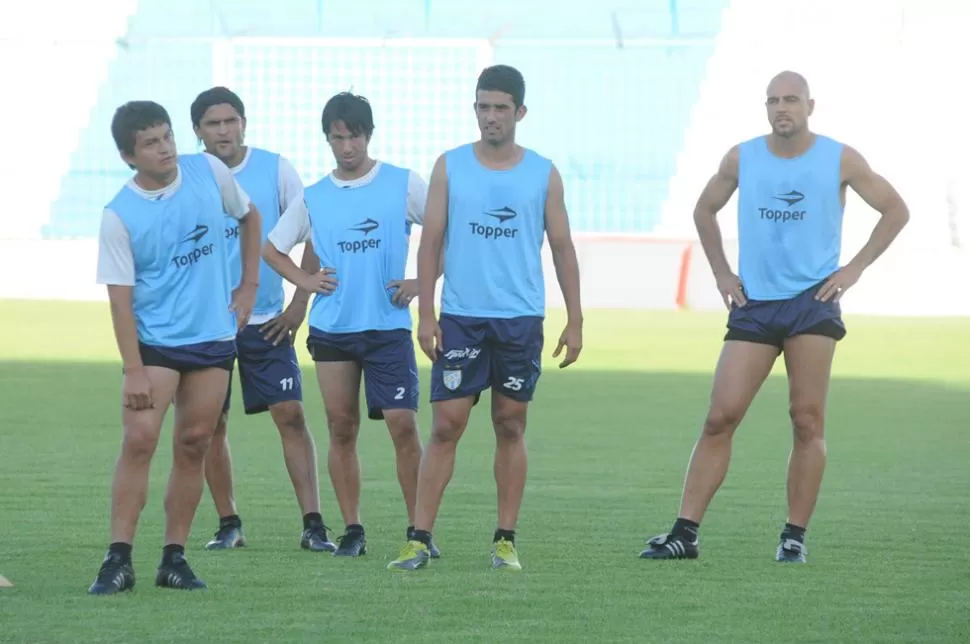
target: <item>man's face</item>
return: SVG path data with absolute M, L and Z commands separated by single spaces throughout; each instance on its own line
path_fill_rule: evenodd
M 165 176 L 177 169 L 177 152 L 173 133 L 169 124 L 163 123 L 136 132 L 133 153 L 130 155 L 122 153 L 123 160 L 140 172 L 153 176 Z
M 204 114 L 195 130 L 196 135 L 201 139 L 207 152 L 219 158 L 228 165 L 234 165 L 241 161 L 241 157 L 245 131 L 245 121 L 231 105 L 224 103 L 209 107 Z
M 793 79 L 778 79 L 769 86 L 766 99 L 766 106 L 768 119 L 774 133 L 779 136 L 789 138 L 807 129 L 808 119 L 814 108 L 814 100 L 808 98 L 806 88 Z
M 361 133 L 354 133 L 350 131 L 342 120 L 338 120 L 331 124 L 330 131 L 327 135 L 327 139 L 333 153 L 336 162 L 341 169 L 346 172 L 355 172 L 368 157 L 368 137 Z
M 512 96 L 504 92 L 479 90 L 474 105 L 483 142 L 493 145 L 499 145 L 513 139 L 517 122 L 524 117 L 526 110 L 525 106 L 515 107 Z

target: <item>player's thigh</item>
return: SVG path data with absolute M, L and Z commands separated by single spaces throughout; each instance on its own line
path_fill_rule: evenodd
M 533 399 L 541 373 L 541 360 L 544 343 L 543 328 L 543 319 L 536 317 L 522 317 L 505 320 L 493 320 L 490 324 L 489 342 L 492 354 L 491 358 L 490 381 L 493 394 L 521 403 L 527 403 Z
M 336 338 L 308 337 L 307 344 L 314 362 L 320 391 L 331 432 L 336 428 L 359 426 L 359 398 L 361 378 L 361 368 L 353 340 L 357 334 L 351 334 L 342 339 Z
M 230 372 L 227 367 L 215 366 L 183 372 L 177 393 L 174 430 L 176 442 L 197 442 L 209 438 L 213 434 L 222 411 L 225 393 L 229 382 Z
M 439 323 L 442 333 L 443 349 L 431 368 L 431 402 L 436 404 L 459 399 L 461 403 L 435 405 L 435 409 L 451 418 L 467 406 L 469 410 L 478 400 L 482 391 L 488 388 L 490 383 L 491 353 L 487 340 L 489 320 L 481 318 L 472 318 L 442 314 Z
M 242 331 L 237 338 L 237 360 L 245 414 L 260 413 L 279 403 L 302 400 L 302 377 L 294 347 L 288 337 L 276 345 L 262 336 L 256 325 L 251 325 Z
M 728 340 L 724 343 L 716 366 L 706 429 L 711 430 L 719 430 L 733 428 L 741 421 L 764 382 L 770 373 L 779 354 L 779 348 L 772 343 Z
M 809 432 L 821 432 L 829 387 L 832 365 L 837 342 L 835 338 L 825 335 L 803 334 L 787 339 L 784 346 L 785 363 L 789 381 L 790 414 L 796 429 Z
M 529 402 L 513 398 L 493 390 L 491 405 L 491 416 L 494 430 L 498 439 L 516 440 L 521 438 L 526 431 Z
M 815 300 L 815 296 L 824 284 L 819 283 L 791 300 L 787 305 L 788 321 L 788 336 L 784 343 L 785 362 L 789 377 L 790 409 L 796 429 L 802 428 L 811 431 L 821 431 L 835 347 L 846 335 L 846 328 L 841 316 L 841 308 L 839 302 Z
M 384 418 L 384 410 L 404 410 L 416 412 L 419 398 L 419 384 L 413 339 L 410 330 L 399 329 L 386 331 L 376 331 L 368 334 L 368 347 L 362 358 L 363 375 L 368 416 L 372 421 Z
M 180 379 L 178 371 L 163 366 L 145 365 L 145 371 L 150 385 L 154 407 L 142 410 L 133 410 L 125 407 L 123 398 L 121 402 L 123 430 L 123 440 L 130 447 L 146 451 L 153 451 L 157 443 L 167 410 L 175 398 Z

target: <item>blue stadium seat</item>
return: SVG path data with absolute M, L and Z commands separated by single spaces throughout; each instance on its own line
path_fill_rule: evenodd
M 573 226 L 577 231 L 611 233 L 648 233 L 657 225 L 689 120 L 712 46 L 632 46 L 621 49 L 605 45 L 557 44 L 553 41 L 547 44 L 522 46 L 502 45 L 496 48 L 495 60 L 518 67 L 526 77 L 528 115 L 521 125 L 523 142 L 555 160 L 563 176 Z
M 189 114 L 189 106 L 197 94 L 212 84 L 212 57 L 210 44 L 160 41 L 152 44 L 134 44 L 128 52 L 123 52 L 111 63 L 106 83 L 102 87 L 87 127 L 80 134 L 79 146 L 72 155 L 70 170 L 62 178 L 58 197 L 52 205 L 50 220 L 41 233 L 45 238 L 62 239 L 96 236 L 103 208 L 131 174 L 120 158 L 111 138 L 110 123 L 117 107 L 129 100 L 142 99 L 154 100 L 166 107 L 173 122 L 177 145 L 182 153 L 196 150 Z
M 556 161 L 564 177 L 573 224 L 578 232 L 647 233 L 657 225 L 684 135 L 727 0 L 642 0 L 616 13 L 625 41 L 621 49 L 615 44 L 613 11 L 592 0 L 577 1 L 563 12 L 561 0 L 494 0 L 486 17 L 469 11 L 459 3 L 418 0 L 359 0 L 352 20 L 334 3 L 317 0 L 287 0 L 287 11 L 266 13 L 263 0 L 201 3 L 193 0 L 141 3 L 130 23 L 126 49 L 119 48 L 62 183 L 43 236 L 50 238 L 93 237 L 97 232 L 101 210 L 129 174 L 110 139 L 110 121 L 117 106 L 131 99 L 153 99 L 170 110 L 180 152 L 197 150 L 187 111 L 196 94 L 213 84 L 213 45 L 204 39 L 213 36 L 386 36 L 487 38 L 499 34 L 492 60 L 518 66 L 526 76 L 529 114 L 521 129 L 521 140 Z M 320 143 L 293 121 L 295 111 L 301 121 L 320 109 L 320 89 L 340 62 L 289 54 L 263 63 L 240 56 L 235 63 L 236 87 L 252 105 L 255 138 L 282 150 L 303 173 L 315 174 L 321 163 Z M 421 111 L 428 123 L 394 123 L 394 114 L 385 117 L 383 151 L 427 175 L 436 150 L 412 149 L 421 127 L 438 130 L 420 135 L 426 146 L 464 130 L 465 107 L 436 105 Z M 421 81 L 405 93 L 424 90 L 436 70 L 465 74 L 478 63 L 456 57 L 454 66 L 441 61 L 421 63 Z M 376 71 L 366 67 L 367 81 L 373 85 L 381 69 L 397 76 L 398 65 L 389 63 Z M 401 78 L 386 81 L 384 91 L 400 96 Z M 360 75 L 359 60 L 341 74 Z M 661 39 L 661 43 L 636 42 L 645 38 Z M 340 77 L 349 87 L 357 80 Z

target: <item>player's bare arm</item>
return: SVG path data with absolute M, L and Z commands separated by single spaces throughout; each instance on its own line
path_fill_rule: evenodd
M 436 359 L 438 351 L 442 345 L 441 331 L 436 318 L 434 303 L 435 286 L 443 264 L 442 257 L 444 235 L 447 223 L 447 203 L 448 187 L 446 163 L 444 154 L 437 159 L 432 171 L 429 187 L 425 215 L 419 247 L 417 261 L 419 292 L 419 317 L 418 338 L 422 349 L 432 362 Z
M 412 171 L 409 180 L 408 211 L 408 219 L 414 224 L 423 226 L 426 211 L 428 186 L 421 178 Z M 395 290 L 392 299 L 392 303 L 400 307 L 408 307 L 414 298 L 418 297 L 420 291 L 418 279 L 416 277 L 390 281 L 385 288 Z M 440 262 L 437 277 L 441 277 L 441 264 Z
M 880 213 L 880 218 L 866 243 L 848 264 L 831 276 L 817 294 L 816 299 L 839 301 L 845 291 L 856 283 L 863 273 L 891 244 L 909 221 L 909 210 L 902 198 L 891 184 L 882 176 L 874 172 L 861 154 L 847 144 L 843 149 L 841 161 L 841 182 L 851 188 L 871 207 Z
M 240 237 L 240 260 L 242 264 L 242 274 L 240 283 L 232 293 L 230 308 L 235 314 L 238 328 L 240 331 L 247 325 L 255 303 L 258 285 L 260 244 L 262 233 L 262 219 L 261 215 L 223 161 L 208 153 L 202 153 L 211 167 L 221 194 L 223 209 L 226 214 L 239 221 Z
M 732 302 L 743 307 L 746 299 L 740 279 L 732 271 L 724 250 L 721 232 L 716 218 L 718 213 L 728 202 L 738 187 L 740 146 L 734 146 L 724 155 L 715 174 L 710 178 L 698 199 L 694 212 L 694 220 L 700 242 L 715 278 L 726 307 L 730 310 Z
M 577 361 L 582 348 L 582 334 L 583 318 L 580 291 L 580 276 L 577 256 L 572 238 L 565 201 L 563 180 L 557 168 L 553 166 L 550 173 L 544 216 L 546 232 L 552 254 L 557 277 L 564 299 L 567 312 L 567 324 L 560 337 L 552 357 L 558 357 L 565 347 L 566 353 L 559 367 L 564 368 Z
M 248 211 L 240 220 L 240 251 L 242 267 L 242 276 L 239 286 L 233 291 L 231 308 L 236 314 L 238 329 L 242 329 L 247 325 L 255 303 L 258 281 L 260 250 L 260 242 L 262 234 L 261 215 L 255 206 L 250 204 Z
M 313 248 L 312 241 L 308 240 L 305 243 L 300 265 L 301 270 L 310 275 L 315 274 L 320 271 L 320 261 Z M 294 300 L 300 298 L 304 303 L 308 303 L 310 295 L 308 291 L 298 288 L 294 295 Z
M 413 299 L 419 296 L 420 292 L 419 280 L 416 278 L 411 279 L 393 280 L 387 284 L 387 289 L 396 289 L 392 301 L 396 306 L 407 307 Z M 439 258 L 438 270 L 436 279 L 440 278 L 443 274 L 444 248 Z
M 306 273 L 301 267 L 296 265 L 288 254 L 284 253 L 269 240 L 263 245 L 262 257 L 272 269 L 297 287 L 311 293 L 320 293 L 328 295 L 334 291 L 337 285 L 337 281 L 332 268 L 324 268 L 313 274 Z
M 148 409 L 154 406 L 151 393 L 151 385 L 142 362 L 132 304 L 133 286 L 108 285 L 107 289 L 115 338 L 122 359 L 124 376 L 123 390 L 124 406 L 134 411 Z
M 260 331 L 266 339 L 277 345 L 285 338 L 289 336 L 294 342 L 296 332 L 302 324 L 305 318 L 309 304 L 310 292 L 298 286 L 290 302 L 290 303 L 280 315 L 260 327 Z M 300 266 L 301 271 L 309 275 L 314 275 L 320 271 L 319 259 L 314 252 L 311 241 L 307 240 L 304 245 Z
M 319 293 L 328 295 L 334 291 L 338 284 L 332 268 L 320 268 L 319 260 L 310 242 L 311 232 L 307 207 L 304 200 L 300 199 L 292 202 L 277 222 L 262 249 L 262 257 L 272 269 L 299 289 L 308 293 Z M 305 243 L 304 253 L 301 263 L 302 268 L 294 263 L 289 254 L 298 243 Z
M 312 241 L 307 240 L 304 245 L 304 249 L 301 258 L 300 267 L 303 272 L 309 275 L 315 275 L 321 270 L 320 261 L 313 248 Z M 298 287 L 295 292 L 291 304 L 295 303 L 305 308 L 308 304 L 311 293 L 304 289 Z

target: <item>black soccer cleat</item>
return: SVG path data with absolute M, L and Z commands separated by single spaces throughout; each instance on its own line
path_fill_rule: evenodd
M 776 551 L 776 561 L 790 563 L 806 563 L 807 549 L 802 541 L 795 539 L 783 537 Z
M 661 560 L 695 559 L 699 556 L 698 540 L 690 541 L 681 536 L 670 534 L 663 534 L 652 538 L 647 542 L 648 547 L 640 553 L 639 558 Z
M 157 570 L 155 585 L 162 588 L 168 588 L 184 590 L 194 590 L 207 588 L 205 582 L 198 578 L 192 570 L 182 553 L 176 552 L 171 555 L 171 560 L 167 562 L 163 561 Z
M 233 525 L 226 525 L 219 528 L 215 534 L 214 538 L 205 545 L 205 550 L 229 549 L 245 547 L 246 543 L 241 526 Z
M 321 524 L 304 530 L 301 537 L 301 548 L 316 552 L 328 552 L 332 553 L 337 550 L 337 546 L 329 540 L 326 526 Z
M 120 554 L 109 552 L 105 557 L 95 580 L 89 588 L 88 593 L 94 595 L 109 595 L 132 590 L 135 585 L 135 578 L 132 565 L 130 561 L 125 562 Z
M 440 558 L 441 554 L 440 551 L 432 540 L 428 547 L 429 549 L 429 557 L 435 559 Z M 407 533 L 407 540 L 410 541 L 414 539 L 413 533 L 414 533 L 413 528 L 408 528 Z
M 363 530 L 348 530 L 337 539 L 338 547 L 333 554 L 342 557 L 355 557 L 366 554 L 366 539 Z

